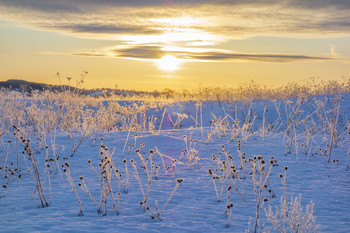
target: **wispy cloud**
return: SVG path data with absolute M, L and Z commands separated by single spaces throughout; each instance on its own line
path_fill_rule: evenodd
M 249 53 L 239 53 L 234 51 L 226 50 L 201 49 L 197 49 L 173 47 L 168 48 L 160 46 L 120 46 L 120 47 L 95 53 L 74 53 L 69 55 L 80 56 L 100 56 L 131 59 L 146 60 L 159 59 L 168 54 L 181 59 L 189 61 L 218 62 L 226 62 L 230 61 L 235 62 L 263 62 L 280 63 L 303 62 L 319 62 L 333 60 L 335 59 L 331 57 L 321 56 L 309 56 L 297 54 L 271 54 Z
M 332 56 L 336 57 L 337 56 L 336 52 L 336 48 L 334 44 L 330 44 L 330 49 Z
M 332 58 L 327 57 L 315 56 L 311 56 L 291 54 L 256 54 L 234 53 L 228 53 L 210 52 L 212 53 L 201 54 L 197 55 L 197 54 L 192 55 L 193 58 L 198 60 L 221 61 L 243 61 L 264 62 L 283 63 L 298 62 L 318 62 L 322 61 L 333 60 Z
M 130 34 L 159 34 L 173 32 L 200 32 L 209 34 L 222 35 L 230 37 L 247 37 L 259 35 L 323 35 L 350 34 L 350 1 L 332 0 L 312 0 L 306 1 L 298 0 L 278 1 L 246 0 L 226 1 L 222 0 L 216 1 L 201 1 L 197 0 L 187 1 L 173 1 L 172 7 L 168 7 L 165 0 L 152 0 L 148 1 L 138 0 L 131 0 L 127 1 L 117 0 L 113 1 L 109 0 L 94 1 L 90 0 L 54 0 L 50 1 L 42 0 L 2 0 L 0 4 L 2 11 L 0 18 L 7 20 L 14 20 L 27 26 L 88 36 L 107 36 L 116 39 L 121 35 Z M 187 22 L 182 24 L 181 19 L 187 17 Z

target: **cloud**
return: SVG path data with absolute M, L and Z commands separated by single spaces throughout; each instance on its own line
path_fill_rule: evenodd
M 142 60 L 159 59 L 168 54 L 180 59 L 183 59 L 188 61 L 207 62 L 261 62 L 280 63 L 303 62 L 318 62 L 334 60 L 334 58 L 322 56 L 311 56 L 295 54 L 270 54 L 248 53 L 238 53 L 234 51 L 226 50 L 200 49 L 185 49 L 177 47 L 178 48 L 170 48 L 159 46 L 121 46 L 98 53 L 75 53 L 70 55 L 85 56 L 101 56 L 132 59 Z
M 299 62 L 316 62 L 323 61 L 332 60 L 331 58 L 318 56 L 295 55 L 291 54 L 256 54 L 234 53 L 230 53 L 210 52 L 212 53 L 200 54 L 195 54 L 190 57 L 197 60 L 220 61 L 242 61 L 263 62 L 282 63 Z
M 330 44 L 330 49 L 332 56 L 336 57 L 337 56 L 336 52 L 336 48 L 334 44 Z
M 38 29 L 57 31 L 79 36 L 109 38 L 120 40 L 120 35 L 151 34 L 158 35 L 164 33 L 184 31 L 195 33 L 199 32 L 224 36 L 231 38 L 244 38 L 261 35 L 274 36 L 299 36 L 350 35 L 350 0 L 288 0 L 282 1 L 272 0 L 268 1 L 258 0 L 218 0 L 214 1 L 202 0 L 176 0 L 171 1 L 159 0 L 102 0 L 98 1 L 92 0 L 50 0 L 1 0 L 0 5 L 1 11 L 0 19 L 19 22 L 19 24 Z M 181 23 L 181 18 L 187 18 L 188 22 Z
M 278 0 L 222 0 L 211 1 L 207 0 L 149 0 L 142 0 L 98 0 L 100 1 L 92 0 L 49 0 L 51 1 L 43 0 L 2 0 L 2 5 L 32 9 L 36 9 L 48 11 L 64 11 L 71 10 L 76 11 L 80 9 L 87 9 L 107 7 L 117 7 L 124 6 L 133 7 L 178 6 L 204 5 L 207 4 L 231 6 L 248 5 L 275 5 L 280 4 L 291 7 L 313 8 L 314 9 L 330 7 L 337 7 L 341 8 L 350 7 L 350 2 L 346 0 L 307 0 L 309 1 L 301 0 L 286 0 L 282 1 Z
M 160 31 L 144 28 L 140 26 L 129 26 L 113 24 L 91 23 L 77 23 L 75 24 L 68 25 L 64 24 L 60 25 L 60 24 L 53 25 L 49 25 L 45 26 L 46 28 L 50 30 L 63 31 L 68 31 L 73 33 L 86 34 L 93 34 L 100 35 L 98 34 L 107 35 L 119 34 L 121 35 L 126 34 L 130 35 L 137 34 L 156 34 Z
M 115 49 L 111 51 L 114 55 L 114 56 L 124 58 L 144 59 L 158 59 L 165 55 L 167 53 L 164 51 L 162 51 L 161 46 L 136 46 L 134 47 L 129 47 L 125 48 Z
M 336 59 L 322 56 L 310 56 L 303 54 L 265 54 L 253 53 L 249 54 L 217 49 L 220 43 L 236 39 L 248 38 L 258 36 L 300 37 L 317 37 L 350 35 L 350 0 L 286 0 L 282 1 L 276 0 L 265 1 L 261 0 L 218 0 L 214 1 L 202 0 L 127 0 L 73 0 L 1 0 L 0 5 L 1 12 L 0 19 L 7 21 L 12 21 L 22 26 L 42 30 L 48 30 L 85 38 L 91 38 L 117 41 L 124 46 L 101 51 L 97 53 L 88 53 L 84 52 L 72 54 L 82 56 L 103 56 L 136 59 L 158 59 L 169 53 L 179 58 L 195 61 L 210 61 L 221 62 L 233 61 L 266 62 L 284 63 L 289 62 L 316 62 Z M 165 49 L 170 46 L 176 46 L 180 49 L 170 51 Z M 204 46 L 210 49 L 202 50 L 193 50 Z

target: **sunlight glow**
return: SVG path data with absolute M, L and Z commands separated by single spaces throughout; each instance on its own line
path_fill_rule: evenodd
M 194 42 L 200 43 L 199 42 L 210 44 L 214 43 L 215 41 L 219 41 L 221 38 L 217 36 L 204 32 L 202 32 L 198 30 L 193 30 L 190 32 L 173 32 L 165 33 L 158 35 L 135 35 L 121 36 L 121 40 L 125 41 L 129 44 L 141 44 L 160 43 L 183 42 L 186 44 L 190 44 Z
M 157 63 L 159 68 L 166 71 L 174 71 L 179 69 L 179 66 L 181 62 L 181 60 L 171 55 L 166 55 L 157 61 Z
M 172 26 L 176 27 L 183 26 L 187 27 L 191 26 L 200 25 L 206 24 L 204 20 L 200 18 L 184 17 L 176 17 L 174 18 L 160 18 L 150 19 L 151 22 L 154 22 L 163 26 L 168 27 Z

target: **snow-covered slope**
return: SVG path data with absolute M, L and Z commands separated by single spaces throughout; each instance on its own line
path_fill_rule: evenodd
M 39 194 L 35 190 L 35 181 L 28 169 L 35 175 L 27 152 L 22 155 L 23 145 L 19 141 L 19 171 L 15 170 L 17 163 L 16 137 L 9 133 L 1 136 L 0 164 L 2 168 L 0 181 L 3 186 L 0 190 L 0 232 L 243 232 L 249 228 L 253 233 L 256 220 L 257 197 L 254 193 L 253 179 L 249 178 L 249 172 L 253 172 L 253 156 L 261 155 L 268 164 L 272 156 L 275 161 L 266 180 L 267 188 L 262 187 L 261 198 L 268 198 L 267 202 L 259 206 L 259 217 L 258 233 L 272 226 L 264 214 L 270 204 L 273 210 L 280 206 L 281 199 L 285 194 L 280 175 L 286 175 L 286 190 L 288 202 L 301 194 L 303 212 L 311 200 L 315 204 L 314 213 L 320 232 L 350 232 L 350 174 L 347 168 L 347 157 L 349 146 L 348 116 L 350 112 L 350 95 L 346 94 L 335 103 L 333 96 L 320 96 L 301 101 L 300 107 L 297 99 L 287 100 L 227 103 L 209 102 L 198 103 L 191 101 L 150 108 L 145 113 L 147 117 L 156 117 L 153 131 L 140 132 L 130 131 L 94 133 L 85 139 L 71 158 L 72 140 L 61 131 L 49 133 L 42 149 L 35 153 L 35 135 L 31 136 L 31 143 L 48 207 L 38 208 L 31 196 L 40 204 Z M 234 165 L 239 174 L 232 179 L 228 177 L 214 179 L 208 172 L 209 168 L 220 177 L 223 173 L 222 164 L 218 164 L 218 158 Z M 83 179 L 91 195 L 99 205 L 103 195 L 107 195 L 107 212 L 103 201 L 101 207 L 102 213 L 98 213 L 98 207 L 87 193 L 77 185 Z M 340 109 L 334 134 L 336 141 L 330 138 L 332 118 L 338 102 Z M 107 160 L 114 163 L 109 179 L 102 178 L 105 174 L 99 170 Z M 153 174 L 149 179 L 151 158 L 155 166 L 161 166 L 157 175 Z M 72 188 L 64 172 L 67 164 L 77 193 Z M 229 223 L 225 213 L 227 203 L 232 203 L 232 213 Z M 140 154 L 147 160 L 148 171 L 142 167 L 143 163 L 135 149 L 140 149 Z M 270 167 L 269 163 L 262 173 L 263 184 Z M 124 192 L 114 171 L 117 167 L 124 188 Z M 76 193 L 81 201 L 83 216 L 79 216 L 79 206 Z M 147 196 L 147 209 L 139 202 L 145 199 L 143 195 Z M 332 144 L 331 160 L 328 164 L 329 145 Z M 257 168 L 255 178 L 258 184 L 260 176 Z M 219 196 L 223 189 L 220 203 L 216 193 L 214 182 Z M 166 203 L 164 210 L 157 217 L 152 211 L 159 213 Z M 131 162 L 136 162 L 137 176 Z M 177 187 L 179 177 L 185 179 Z M 227 188 L 230 184 L 231 188 L 229 200 Z M 101 188 L 107 190 L 107 194 L 101 194 Z M 113 199 L 120 207 L 113 207 Z M 150 188 L 147 194 L 149 180 L 151 180 Z M 150 150 L 155 151 L 150 158 Z M 128 166 L 126 172 L 124 158 Z M 244 170 L 240 169 L 242 160 Z M 213 160 L 213 153 L 217 159 Z

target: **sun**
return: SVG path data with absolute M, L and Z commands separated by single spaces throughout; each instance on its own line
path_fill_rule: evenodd
M 157 61 L 157 63 L 159 68 L 166 71 L 174 71 L 179 69 L 179 66 L 181 62 L 181 60 L 171 55 L 166 55 Z

